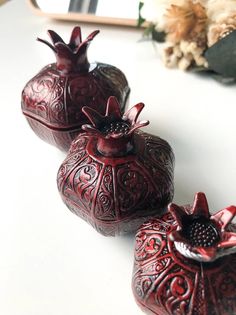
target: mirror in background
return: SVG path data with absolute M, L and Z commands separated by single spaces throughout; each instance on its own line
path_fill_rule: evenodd
M 72 20 L 84 22 L 89 22 L 109 24 L 129 26 L 137 26 L 139 0 L 68 0 L 28 0 L 32 8 L 39 14 L 43 14 L 54 18 L 68 20 Z

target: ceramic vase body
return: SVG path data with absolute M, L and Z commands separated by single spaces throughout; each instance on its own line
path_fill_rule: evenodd
M 167 205 L 173 197 L 173 171 L 174 157 L 171 148 L 167 142 L 155 136 L 139 131 L 135 131 L 133 135 L 133 141 L 134 149 L 126 155 L 118 157 L 104 156 L 97 150 L 98 136 L 91 133 L 80 134 L 77 139 L 73 142 L 67 158 L 65 160 L 59 169 L 57 181 L 59 191 L 64 202 L 71 211 L 88 222 L 99 232 L 107 236 L 112 236 L 136 230 L 139 225 L 148 217 L 158 215 L 165 211 Z
M 45 67 L 32 79 L 25 86 L 22 93 L 22 111 L 34 132 L 42 139 L 64 151 L 68 151 L 72 141 L 78 134 L 81 130 L 81 126 L 88 122 L 87 117 L 83 114 L 81 110 L 84 105 L 95 109 L 102 114 L 105 114 L 106 104 L 109 96 L 112 95 L 116 96 L 120 103 L 122 113 L 124 112 L 130 90 L 125 76 L 120 70 L 113 66 L 101 63 L 90 64 L 89 72 L 63 74 L 57 69 L 56 64 L 52 64 Z
M 236 254 L 228 255 L 209 263 L 198 262 L 194 260 L 186 258 L 177 251 L 173 242 L 171 242 L 167 236 L 176 228 L 176 223 L 171 214 L 167 213 L 162 218 L 152 220 L 141 226 L 136 236 L 135 258 L 132 285 L 134 295 L 137 302 L 146 314 L 167 315 L 236 315 Z M 235 232 L 236 226 L 232 224 L 229 229 Z

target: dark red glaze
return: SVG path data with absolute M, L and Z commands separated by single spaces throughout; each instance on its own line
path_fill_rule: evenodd
M 111 65 L 100 63 L 88 63 L 87 50 L 90 43 L 99 31 L 95 31 L 82 42 L 80 26 L 73 29 L 69 44 L 65 44 L 58 34 L 49 30 L 48 32 L 53 44 L 41 39 L 37 39 L 49 46 L 55 54 L 56 58 L 56 62 L 45 67 L 34 77 L 27 83 L 22 92 L 22 110 L 34 132 L 42 139 L 64 151 L 68 150 L 72 141 L 81 130 L 83 124 L 88 123 L 88 119 L 82 112 L 82 106 L 89 106 L 104 115 L 108 98 L 111 95 L 116 96 L 120 103 L 122 113 L 124 112 L 130 90 L 125 75 L 117 68 Z
M 104 235 L 109 236 L 133 231 L 148 218 L 164 212 L 173 195 L 173 168 L 174 158 L 171 148 L 167 142 L 155 136 L 136 130 L 140 127 L 147 125 L 149 121 L 136 121 L 144 105 L 140 103 L 133 107 L 122 117 L 119 105 L 115 97 L 110 97 L 108 103 L 105 117 L 88 107 L 82 109 L 93 124 L 82 126 L 86 132 L 81 134 L 73 141 L 67 157 L 59 169 L 57 181 L 59 191 L 64 202 L 71 211 L 89 223 L 98 231 Z
M 211 216 L 209 212 L 206 199 L 204 193 L 197 193 L 193 206 L 178 207 L 172 203 L 169 207 L 169 211 L 160 218 L 153 219 L 141 226 L 136 235 L 135 258 L 132 285 L 133 292 L 137 302 L 144 312 L 148 314 L 165 315 L 236 315 L 236 225 L 231 222 L 236 214 L 236 206 L 226 208 Z

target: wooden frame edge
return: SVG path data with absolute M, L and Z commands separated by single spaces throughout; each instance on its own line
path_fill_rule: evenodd
M 36 14 L 42 16 L 46 16 L 53 19 L 69 21 L 74 21 L 90 23 L 95 23 L 109 25 L 122 26 L 133 27 L 137 27 L 137 20 L 133 19 L 120 18 L 102 17 L 96 16 L 89 14 L 83 14 L 71 12 L 68 14 L 46 13 L 45 13 L 41 11 L 37 4 L 35 0 L 26 0 L 32 11 Z M 142 27 L 146 27 L 148 24 L 147 22 L 142 25 Z

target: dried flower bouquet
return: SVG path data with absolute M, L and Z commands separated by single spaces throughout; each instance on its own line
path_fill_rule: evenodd
M 213 74 L 223 82 L 229 82 L 236 81 L 236 62 L 235 58 L 236 50 L 236 0 L 143 0 L 140 4 L 140 8 L 138 24 L 142 25 L 144 21 L 151 21 L 144 34 L 156 41 L 165 43 L 163 51 L 163 59 L 166 66 L 170 68 L 178 67 L 183 70 L 199 70 L 207 71 Z

